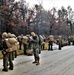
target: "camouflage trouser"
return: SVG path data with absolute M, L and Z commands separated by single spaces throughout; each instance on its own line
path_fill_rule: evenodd
M 35 58 L 39 57 L 39 48 L 34 48 L 36 49 L 33 49 L 34 54 L 34 58 Z
M 17 56 L 17 50 L 14 51 L 15 55 L 15 59 Z
M 4 69 L 8 69 L 8 53 L 4 55 L 3 56 L 3 67 Z
M 26 44 L 22 45 L 24 46 L 24 55 L 28 54 L 27 53 L 28 45 Z
M 52 48 L 52 44 L 49 44 L 49 46 L 48 50 L 52 50 L 50 51 L 54 50 Z
M 36 48 L 32 51 L 34 51 L 34 60 L 36 61 L 32 62 L 37 64 L 35 65 L 39 65 L 40 64 L 39 59 L 40 61 L 39 52 L 39 48 Z
M 12 68 L 13 68 L 12 56 L 12 52 L 10 52 L 9 54 L 8 52 L 8 56 L 9 60 L 8 58 L 9 62 L 9 67 Z
M 61 44 L 59 44 L 59 50 L 61 50 Z

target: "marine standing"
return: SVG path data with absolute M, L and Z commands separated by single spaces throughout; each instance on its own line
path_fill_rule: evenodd
M 12 49 L 11 45 L 8 40 L 9 40 L 7 37 L 8 34 L 5 32 L 2 34 L 3 44 L 3 48 L 2 52 L 3 56 L 3 67 L 2 71 L 3 71 L 7 72 L 8 70 L 8 66 L 9 64 L 9 69 L 12 70 L 13 70 L 13 66 L 12 57 Z
M 37 35 L 33 32 L 31 32 L 32 37 L 33 35 L 33 41 L 32 39 L 33 45 L 33 49 L 34 57 L 35 61 L 32 63 L 36 63 L 36 65 L 39 65 L 40 64 L 39 59 L 40 61 L 39 52 L 39 39 Z

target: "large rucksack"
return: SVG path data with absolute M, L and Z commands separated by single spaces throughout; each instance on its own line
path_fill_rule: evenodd
M 39 45 L 41 45 L 42 41 L 42 39 L 40 35 L 38 35 L 39 39 Z

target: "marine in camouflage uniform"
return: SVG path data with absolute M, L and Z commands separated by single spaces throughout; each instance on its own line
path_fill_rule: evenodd
M 61 50 L 62 44 L 62 37 L 60 36 L 59 35 L 58 40 L 59 50 Z
M 7 72 L 8 70 L 8 66 L 9 64 L 9 69 L 12 70 L 13 70 L 13 66 L 12 57 L 12 52 L 11 54 L 12 50 L 10 43 L 9 43 L 7 38 L 5 37 L 7 37 L 7 33 L 5 31 L 2 35 L 3 41 L 3 52 L 2 50 L 3 58 L 3 67 L 2 71 L 3 71 Z
M 36 63 L 36 65 L 39 65 L 40 64 L 39 59 L 40 61 L 39 52 L 39 39 L 37 35 L 33 32 L 31 32 L 32 37 L 33 35 L 33 41 L 32 39 L 33 45 L 33 49 L 34 57 L 35 61 L 32 63 Z
M 12 34 L 10 35 L 11 38 L 8 39 L 8 41 L 6 41 L 6 43 L 8 47 L 8 53 L 9 53 L 9 61 L 10 62 L 9 65 L 11 66 L 9 68 L 10 70 L 13 70 L 13 63 L 12 60 L 13 60 L 13 54 L 14 54 L 15 57 L 15 54 L 14 54 L 17 49 L 17 41 L 16 38 L 13 37 L 14 35 Z M 13 54 L 12 54 L 13 53 Z
M 49 50 L 53 51 L 52 47 L 53 45 L 54 40 L 54 36 L 52 35 L 50 35 L 49 38 L 49 45 L 48 52 Z
M 22 41 L 23 37 L 22 39 L 23 35 L 22 35 L 17 37 L 19 44 L 19 50 L 22 50 Z
M 70 45 L 71 41 L 71 36 L 69 36 L 68 39 L 68 45 Z
M 27 36 L 23 36 L 22 42 L 24 49 L 24 55 L 27 55 L 28 43 L 28 37 Z
M 13 34 L 11 34 L 11 38 L 14 38 L 14 41 L 16 42 L 12 43 L 12 50 L 13 48 L 12 55 L 12 59 L 15 60 L 13 59 L 17 57 L 17 52 L 18 46 L 17 42 L 18 42 L 15 35 Z

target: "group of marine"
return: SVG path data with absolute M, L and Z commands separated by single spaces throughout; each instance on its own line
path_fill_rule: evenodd
M 31 35 L 29 35 L 23 36 L 25 35 L 17 36 L 16 38 L 16 35 L 9 33 L 4 32 L 2 35 L 2 44 L 3 42 L 2 46 L 3 44 L 2 48 L 3 60 L 3 67 L 2 71 L 8 72 L 8 70 L 13 70 L 14 68 L 14 66 L 13 61 L 15 57 L 16 59 L 17 55 L 17 50 L 21 50 L 22 48 L 21 49 L 22 46 L 20 45 L 23 45 L 23 51 L 25 52 L 23 52 L 25 55 L 32 54 L 34 55 L 34 60 L 36 60 L 32 63 L 38 65 L 40 64 L 39 60 L 40 60 L 39 54 L 41 53 L 41 48 L 43 51 L 45 43 L 45 42 L 48 43 L 48 51 L 53 51 L 52 47 L 53 45 L 53 43 L 55 43 L 59 45 L 59 50 L 61 50 L 61 48 L 64 44 L 64 42 L 61 36 L 58 36 L 58 39 L 55 39 L 53 35 L 50 35 L 46 40 L 45 36 L 38 35 L 34 32 L 31 32 Z M 66 45 L 70 45 L 70 44 L 72 41 L 74 45 L 74 40 L 72 35 L 71 37 L 69 36 L 67 40 L 69 42 L 66 42 Z

